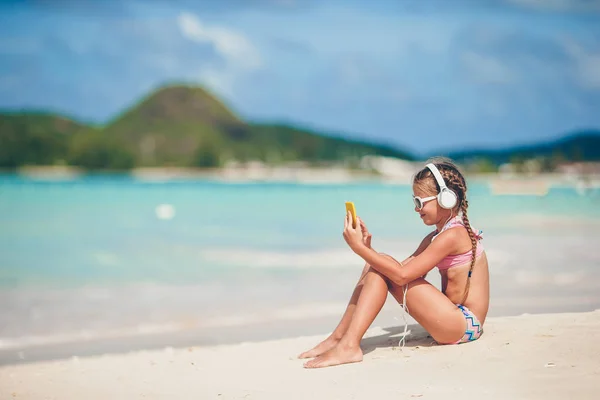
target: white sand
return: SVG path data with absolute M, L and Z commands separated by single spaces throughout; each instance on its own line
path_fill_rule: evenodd
M 199 348 L 169 349 L 0 367 L 0 399 L 19 399 L 395 399 L 412 398 L 435 399 L 598 399 L 600 395 L 600 310 L 588 313 L 556 314 L 495 318 L 487 320 L 485 333 L 479 341 L 457 346 L 428 346 L 432 339 L 427 339 L 419 328 L 403 350 L 396 347 L 399 329 L 394 327 L 394 339 L 390 339 L 390 332 L 379 328 L 371 329 L 362 345 L 366 353 L 362 363 L 312 370 L 302 369 L 303 360 L 294 358 L 297 354 L 317 343 L 322 337 L 306 337 L 266 342 Z

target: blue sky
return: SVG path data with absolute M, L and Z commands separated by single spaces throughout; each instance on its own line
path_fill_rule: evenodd
M 286 121 L 330 132 L 391 143 L 418 153 L 469 147 L 500 147 L 512 144 L 552 139 L 578 128 L 600 128 L 600 0 L 472 0 L 468 1 L 253 0 L 188 1 L 182 0 L 110 1 L 75 0 L 33 1 L 5 0 L 0 3 L 0 107 L 11 109 L 31 108 L 61 112 L 82 120 L 105 123 L 153 89 L 168 82 L 187 82 L 205 85 L 245 119 L 261 121 Z

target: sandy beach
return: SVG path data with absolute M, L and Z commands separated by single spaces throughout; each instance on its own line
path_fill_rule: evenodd
M 307 1 L 289 0 L 173 1 L 37 1 L 0 1 L 0 202 L 0 400 L 199 400 L 381 400 L 394 399 L 485 400 L 600 400 L 600 7 L 600 0 L 400 1 Z M 439 345 L 423 326 L 442 342 L 462 341 L 479 325 L 468 317 L 469 308 L 484 331 L 475 341 L 454 345 Z M 350 202 L 359 225 L 351 232 L 348 211 Z M 323 353 L 334 350 L 315 362 L 298 355 Z M 316 365 L 361 360 L 319 369 Z
M 437 346 L 419 326 L 412 325 L 410 338 L 403 349 L 397 347 L 402 327 L 385 328 L 374 327 L 369 330 L 361 345 L 365 354 L 364 362 L 316 370 L 305 370 L 296 355 L 323 339 L 321 335 L 280 340 L 205 347 L 171 348 L 12 365 L 0 367 L 0 398 L 5 399 L 305 399 L 360 399 L 383 398 L 466 399 L 595 399 L 600 389 L 600 310 L 583 313 L 546 314 L 491 318 L 486 322 L 485 333 L 479 341 L 456 346 Z
M 410 187 L 370 183 L 347 185 L 261 184 L 232 184 L 198 181 L 148 183 L 116 176 L 52 182 L 11 177 L 4 182 L 0 220 L 6 234 L 0 245 L 2 283 L 0 298 L 0 399 L 367 399 L 380 398 L 471 399 L 597 399 L 600 368 L 600 310 L 597 233 L 600 228 L 597 193 L 554 187 L 544 196 L 495 196 L 483 181 L 473 185 L 470 218 L 476 228 L 482 229 L 491 267 L 491 305 L 482 339 L 460 346 L 437 346 L 415 325 L 405 348 L 398 348 L 403 314 L 391 295 L 363 342 L 364 362 L 319 370 L 305 370 L 296 355 L 320 342 L 337 323 L 364 264 L 341 240 L 338 216 L 345 199 L 353 199 L 376 236 L 377 250 L 401 259 L 411 252 L 427 229 L 414 215 Z M 432 284 L 441 285 L 438 274 L 430 274 Z

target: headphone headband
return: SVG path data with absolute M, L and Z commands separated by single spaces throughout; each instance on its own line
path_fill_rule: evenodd
M 432 173 L 436 180 L 438 184 L 440 189 L 438 195 L 437 194 L 438 203 L 441 207 L 447 209 L 451 209 L 457 205 L 458 199 L 457 195 L 452 190 L 448 188 L 439 170 L 433 163 L 426 164 L 426 166 Z
M 443 178 L 441 174 L 437 168 L 433 163 L 430 163 L 425 166 L 432 172 L 440 188 L 440 192 L 442 192 L 447 187 Z

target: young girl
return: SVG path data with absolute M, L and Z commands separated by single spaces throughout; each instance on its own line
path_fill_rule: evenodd
M 357 228 L 353 229 L 350 214 L 346 215 L 343 235 L 350 248 L 358 255 L 365 260 L 366 264 L 341 320 L 330 336 L 311 350 L 301 354 L 299 358 L 314 358 L 303 365 L 307 368 L 317 368 L 362 361 L 363 355 L 359 345 L 361 339 L 383 306 L 389 291 L 401 305 L 404 300 L 410 315 L 440 344 L 458 344 L 478 339 L 482 333 L 489 304 L 489 278 L 487 257 L 480 242 L 481 236 L 471 226 L 467 216 L 468 202 L 466 197 L 467 187 L 464 177 L 452 162 L 443 159 L 433 161 L 415 175 L 413 182 L 413 198 L 416 211 L 427 226 L 435 225 L 436 229 L 425 237 L 412 255 L 400 262 L 390 256 L 379 253 L 371 248 L 371 236 L 365 224 L 358 218 Z M 436 265 L 441 275 L 442 291 L 430 284 L 425 277 Z

